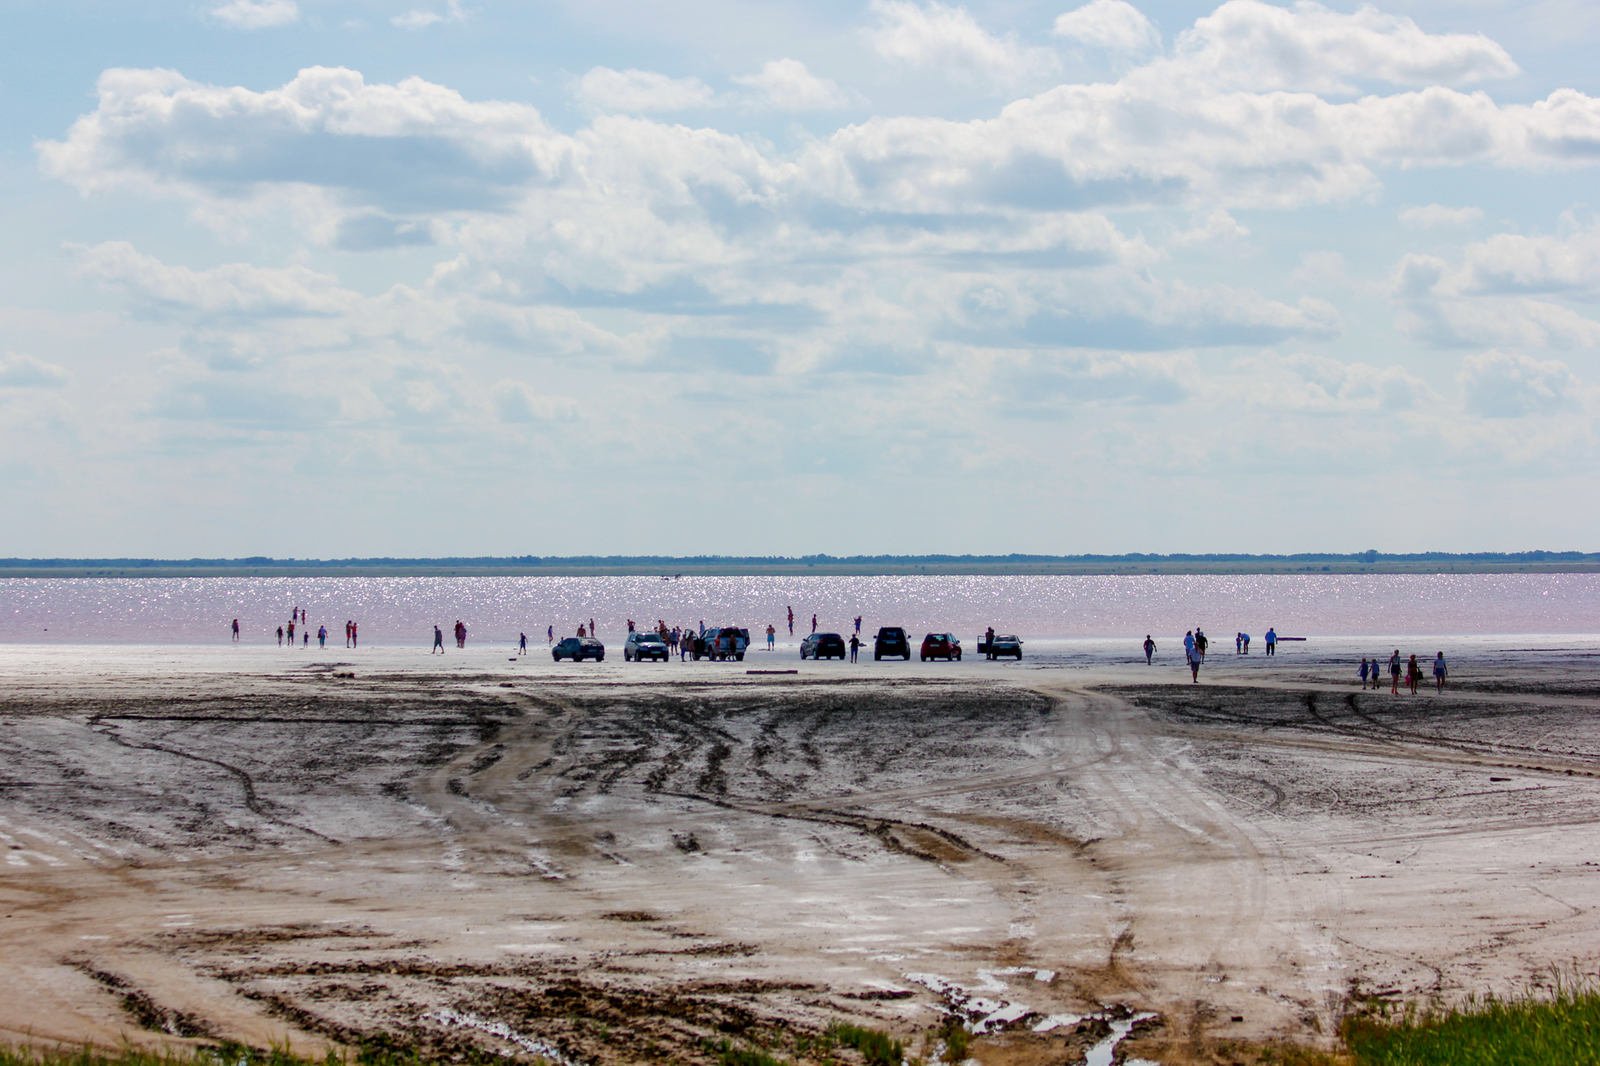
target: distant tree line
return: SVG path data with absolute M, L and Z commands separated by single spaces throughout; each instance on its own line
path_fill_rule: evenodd
M 1355 553 L 1234 554 L 1230 553 L 1183 554 L 973 555 L 870 555 L 836 556 L 825 554 L 794 556 L 564 556 L 468 557 L 307 559 L 258 557 L 227 559 L 170 559 L 126 558 L 84 559 L 0 559 L 0 569 L 135 569 L 408 568 L 658 567 L 662 568 L 712 566 L 792 567 L 812 565 L 848 566 L 989 565 L 1087 565 L 1091 566 L 1173 564 L 1450 564 L 1507 565 L 1537 563 L 1600 564 L 1600 553 L 1538 551 L 1451 553 L 1444 552 L 1386 553 L 1373 550 Z

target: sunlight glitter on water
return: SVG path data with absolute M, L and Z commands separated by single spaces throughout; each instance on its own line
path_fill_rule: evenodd
M 563 636 L 595 618 L 604 637 L 625 632 L 625 622 L 746 626 L 756 632 L 771 622 L 787 640 L 786 608 L 795 610 L 795 637 L 808 633 L 813 613 L 824 631 L 848 632 L 855 615 L 862 615 L 864 634 L 882 625 L 900 625 L 916 632 L 980 633 L 986 626 L 1031 637 L 1087 638 L 1182 632 L 1199 623 L 1220 640 L 1245 629 L 1259 641 L 1268 625 L 1285 635 L 1590 633 L 1600 630 L 1600 574 L 1316 575 L 1257 575 L 686 577 L 512 577 L 0 579 L 0 641 L 12 643 L 214 643 L 237 616 L 245 642 L 267 641 L 298 605 L 339 644 L 346 619 L 358 620 L 365 644 L 413 643 L 437 624 L 447 631 L 460 618 L 477 639 L 543 638 L 547 625 Z

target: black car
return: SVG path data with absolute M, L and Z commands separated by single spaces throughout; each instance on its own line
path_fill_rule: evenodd
M 669 657 L 669 650 L 666 641 L 656 632 L 635 632 L 628 633 L 624 648 L 624 661 L 641 661 L 645 659 L 654 659 L 665 662 Z
M 800 655 L 802 659 L 810 658 L 814 660 L 837 657 L 842 660 L 846 657 L 847 650 L 845 640 L 838 633 L 813 633 L 803 639 L 800 646 Z
M 900 627 L 884 627 L 879 629 L 874 642 L 874 660 L 880 660 L 886 656 L 898 656 L 910 660 L 910 650 L 909 639 L 905 630 Z
M 597 639 L 589 637 L 569 637 L 561 640 L 552 649 L 553 660 L 558 662 L 565 658 L 577 661 L 588 659 L 603 661 L 605 653 L 604 645 Z

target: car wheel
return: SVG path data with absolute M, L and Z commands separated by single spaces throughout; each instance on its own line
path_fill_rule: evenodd
M 744 657 L 744 653 L 739 653 L 735 656 L 737 661 L 743 661 Z
M 879 652 L 875 651 L 874 654 L 874 660 L 877 661 L 881 660 L 882 656 Z

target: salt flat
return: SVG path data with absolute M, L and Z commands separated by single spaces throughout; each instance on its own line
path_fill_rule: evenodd
M 1360 691 L 1349 663 L 1378 642 L 1292 650 L 1273 661 L 1213 652 L 1197 686 L 1180 666 L 1123 663 L 1109 646 L 1043 646 L 1020 663 L 808 663 L 761 651 L 742 664 L 552 664 L 544 652 L 514 662 L 505 650 L 177 648 L 7 646 L 0 674 L 0 907 L 0 1026 L 11 1038 L 100 1042 L 224 1038 L 313 1048 L 381 1032 L 437 1051 L 467 1046 L 588 1063 L 695 1058 L 701 1036 L 730 1036 L 793 1051 L 795 1036 L 846 1018 L 920 1042 L 952 1010 L 986 1033 L 972 1053 L 983 1062 L 1076 1061 L 1128 1012 L 1155 1012 L 1123 1050 L 1175 1063 L 1223 1040 L 1326 1040 L 1354 996 L 1412 997 L 1514 989 L 1572 962 L 1593 971 L 1600 892 L 1600 671 L 1590 642 L 1479 642 L 1444 695 Z

